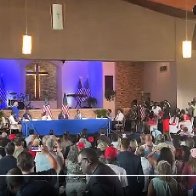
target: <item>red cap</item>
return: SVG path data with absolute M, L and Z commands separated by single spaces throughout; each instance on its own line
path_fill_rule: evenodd
M 95 142 L 94 141 L 94 137 L 90 136 L 89 138 L 88 136 L 88 141 L 91 143 Z
M 78 141 L 77 146 L 79 149 L 80 150 L 84 149 L 85 148 L 85 144 L 83 142 L 79 142 Z
M 112 146 L 108 147 L 105 149 L 105 151 L 104 155 L 106 159 L 111 159 L 112 160 L 116 158 L 117 156 L 117 149 Z
M 16 138 L 16 134 L 11 134 L 7 137 L 12 141 Z

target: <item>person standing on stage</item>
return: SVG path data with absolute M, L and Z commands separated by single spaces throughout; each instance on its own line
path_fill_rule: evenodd
M 12 113 L 14 117 L 16 120 L 17 121 L 19 121 L 19 114 L 18 103 L 16 100 L 13 104 L 12 109 Z

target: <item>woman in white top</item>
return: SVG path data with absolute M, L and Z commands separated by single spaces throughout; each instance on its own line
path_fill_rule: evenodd
M 20 131 L 21 129 L 21 125 L 19 125 L 17 121 L 16 121 L 12 112 L 11 113 L 11 114 L 9 118 L 10 126 L 10 130 L 16 130 Z
M 42 115 L 41 119 L 44 120 L 52 120 L 52 119 L 48 113 L 47 112 L 43 112 Z

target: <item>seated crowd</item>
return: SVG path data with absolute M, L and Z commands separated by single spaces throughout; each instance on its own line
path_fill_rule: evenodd
M 6 175 L 0 177 L 0 195 L 56 195 L 77 196 L 84 195 L 95 196 L 118 195 L 122 196 L 135 195 L 157 196 L 188 195 L 196 195 L 196 138 L 194 130 L 196 125 L 193 106 L 195 102 L 194 99 L 187 110 L 176 110 L 172 116 L 169 105 L 158 106 L 157 103 L 151 106 L 133 104 L 130 112 L 125 117 L 119 109 L 117 116 L 120 120 L 126 119 L 125 126 L 129 126 L 129 132 L 114 130 L 107 136 L 105 130 L 100 130 L 99 134 L 93 135 L 89 135 L 86 129 L 82 130 L 80 135 L 72 135 L 67 132 L 62 136 L 56 137 L 53 131 L 42 137 L 35 134 L 34 130 L 29 130 L 29 136 L 24 138 L 21 133 L 13 134 L 2 132 L 0 138 L 0 175 Z M 170 126 L 177 126 L 175 132 Z M 186 125 L 191 124 L 191 128 Z M 126 124 L 130 120 L 130 124 Z

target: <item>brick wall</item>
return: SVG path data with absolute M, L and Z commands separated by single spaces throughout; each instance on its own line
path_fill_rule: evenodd
M 49 62 L 44 61 L 35 62 L 41 67 L 40 68 L 40 70 L 49 73 L 46 75 L 40 76 L 40 97 L 39 99 L 35 98 L 35 90 L 34 92 L 35 86 L 35 77 L 31 75 L 26 76 L 26 93 L 30 95 L 30 100 L 45 100 L 45 97 L 48 97 L 49 100 L 56 100 L 57 98 L 57 79 L 56 66 L 53 64 Z M 26 67 L 27 72 L 28 71 L 34 71 L 34 69 L 35 63 L 33 64 Z
M 126 108 L 130 107 L 132 101 L 135 99 L 141 100 L 141 92 L 143 89 L 143 80 L 144 68 L 143 63 L 129 62 L 117 62 L 115 68 L 116 77 L 115 78 L 115 85 L 116 97 L 115 101 L 116 109 L 119 108 Z

